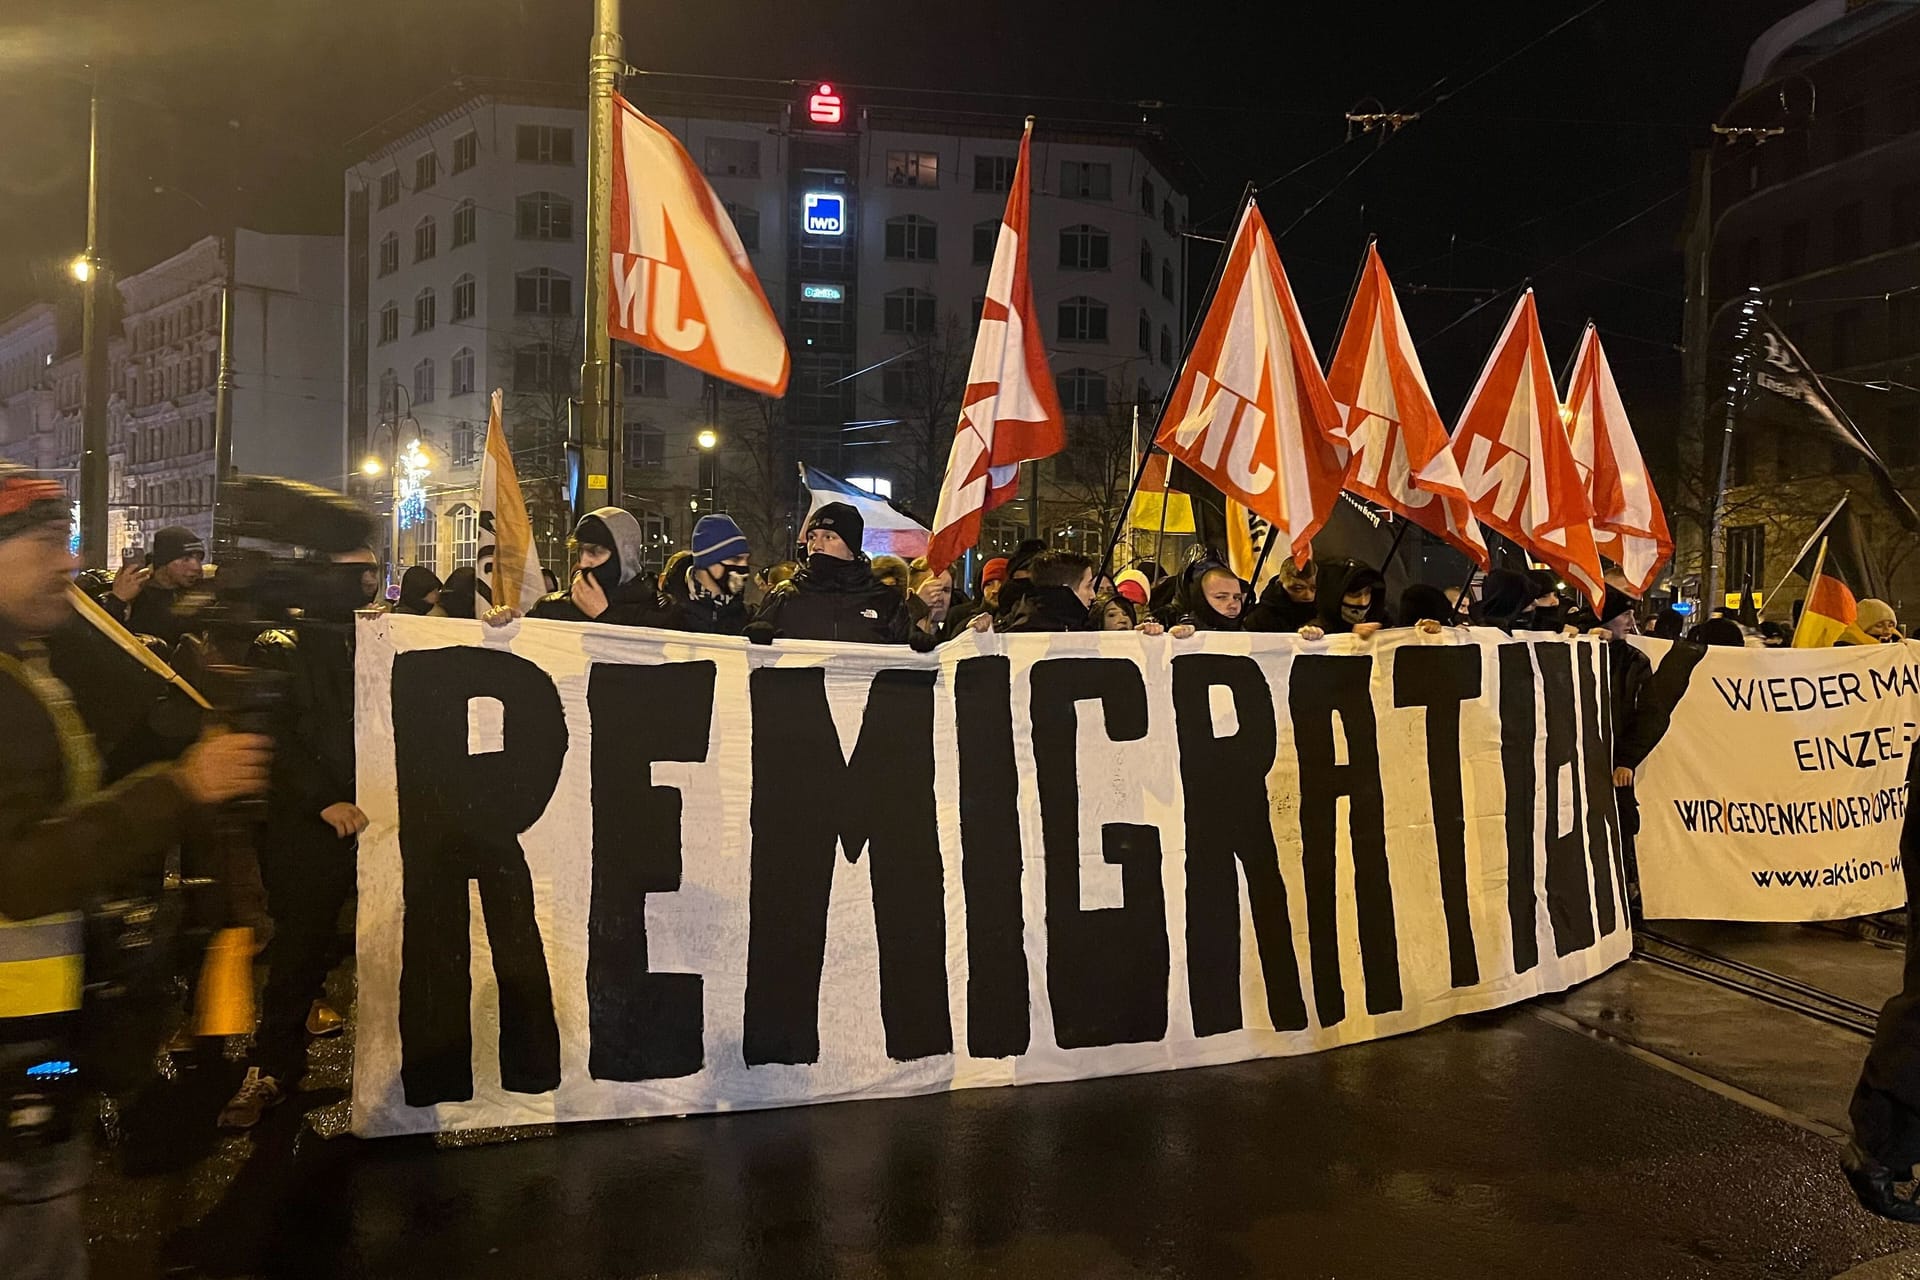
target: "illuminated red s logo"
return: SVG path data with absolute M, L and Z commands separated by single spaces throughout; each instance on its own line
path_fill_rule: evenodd
M 842 99 L 835 93 L 832 85 L 828 83 L 821 83 L 814 94 L 810 96 L 808 106 L 810 119 L 813 123 L 827 125 L 836 125 L 841 123 L 843 118 Z

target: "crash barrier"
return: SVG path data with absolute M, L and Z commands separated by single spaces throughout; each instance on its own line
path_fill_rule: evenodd
M 1908 804 L 1907 771 L 1920 723 L 1920 645 L 1905 643 L 1813 649 L 1712 648 L 1635 638 L 1656 668 L 1647 699 L 1671 719 L 1634 781 L 1641 822 L 1637 861 L 1647 917 L 1809 922 L 1897 909 L 1907 903 L 1898 843 Z
M 360 624 L 356 713 L 360 804 L 372 822 L 361 839 L 354 1128 L 364 1135 L 740 1109 L 1143 1072 L 1314 1052 L 1565 989 L 1625 959 L 1631 946 L 1611 774 L 1607 651 L 1594 640 L 1513 641 L 1491 631 L 1344 637 L 1079 635 L 967 636 L 925 656 L 900 648 L 802 642 L 760 647 L 729 639 L 528 620 L 494 631 L 472 621 L 389 616 Z

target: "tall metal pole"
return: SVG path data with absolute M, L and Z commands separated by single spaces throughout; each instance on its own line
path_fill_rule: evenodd
M 613 133 L 613 98 L 624 60 L 618 0 L 595 0 L 595 32 L 590 47 L 588 83 L 589 142 L 588 171 L 589 214 L 587 222 L 583 328 L 584 354 L 580 385 L 582 463 L 585 476 L 576 518 L 588 510 L 624 496 L 613 485 L 615 463 L 609 405 L 611 346 L 607 320 L 607 290 L 611 237 L 611 196 Z
M 79 478 L 81 557 L 87 567 L 104 568 L 107 562 L 109 488 L 107 347 L 109 342 L 106 294 L 108 271 L 104 260 L 102 190 L 106 175 L 105 139 L 106 115 L 101 96 L 101 69 L 95 61 L 90 112 L 89 182 L 83 306 L 83 358 L 84 380 Z
M 230 526 L 223 508 L 222 497 L 232 466 L 232 427 L 231 420 L 233 300 L 236 271 L 235 257 L 237 236 L 230 230 L 222 235 L 223 274 L 220 297 L 218 369 L 215 394 L 213 503 L 212 518 L 215 555 L 230 550 Z
M 1722 559 L 1723 528 L 1734 428 L 1739 406 L 1740 389 L 1737 384 L 1730 392 L 1723 432 L 1717 484 L 1711 505 L 1710 522 L 1706 551 L 1707 567 L 1703 605 L 1709 618 L 1714 609 L 1725 607 L 1719 590 Z

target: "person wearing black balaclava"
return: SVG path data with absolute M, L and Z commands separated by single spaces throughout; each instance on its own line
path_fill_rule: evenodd
M 1300 631 L 1304 638 L 1315 639 L 1330 634 L 1352 634 L 1364 640 L 1385 626 L 1387 618 L 1384 577 L 1376 570 L 1351 559 L 1325 561 L 1320 564 L 1315 594 L 1316 616 L 1312 623 Z
M 378 563 L 370 548 L 336 555 L 327 599 L 310 608 L 292 628 L 262 635 L 254 645 L 253 662 L 285 673 L 285 690 L 277 711 L 276 742 L 264 835 L 257 847 L 274 928 L 252 1062 L 239 1089 L 219 1115 L 224 1128 L 251 1128 L 304 1074 L 307 1036 L 340 1030 L 340 1016 L 322 1003 L 323 988 L 335 957 L 335 927 L 356 880 L 357 838 L 369 821 L 356 802 L 354 728 L 354 612 L 374 605 L 381 581 Z
M 1038 539 L 1029 539 L 1021 542 L 1007 559 L 1007 577 L 994 608 L 996 619 L 1006 618 L 1018 604 L 1020 600 L 1032 590 L 1031 575 L 1031 562 L 1047 550 L 1046 541 Z
M 1534 584 L 1527 575 L 1512 570 L 1498 569 L 1486 574 L 1482 583 L 1480 599 L 1474 615 L 1476 624 L 1510 633 L 1517 628 L 1525 630 L 1534 597 Z
M 801 536 L 808 560 L 793 576 L 770 591 L 746 631 L 747 639 L 760 644 L 779 639 L 839 640 L 864 643 L 909 644 L 920 651 L 933 648 L 934 637 L 914 625 L 904 592 L 875 578 L 862 547 L 865 523 L 858 510 L 848 503 L 833 502 L 822 505 L 808 517 Z
M 1448 600 L 1445 591 L 1431 585 L 1415 583 L 1408 586 L 1403 590 L 1395 620 L 1400 627 L 1411 627 L 1426 623 L 1436 623 L 1443 627 L 1457 625 L 1459 621 L 1455 605 Z
M 1516 624 L 1516 629 L 1546 632 L 1560 632 L 1565 625 L 1569 610 L 1560 593 L 1561 589 L 1555 574 L 1548 570 L 1531 570 L 1527 575 L 1532 585 L 1533 594 L 1528 610 Z
M 400 596 L 392 611 L 398 614 L 421 616 L 429 614 L 438 602 L 443 585 L 431 569 L 419 564 L 408 568 L 402 576 Z
M 437 602 L 430 611 L 431 616 L 474 618 L 478 616 L 476 611 L 477 595 L 477 575 L 473 566 L 461 566 L 450 573 L 440 591 Z
M 593 621 L 612 625 L 670 627 L 676 622 L 673 606 L 662 596 L 654 576 L 644 571 L 644 542 L 637 519 L 618 507 L 602 507 L 582 516 L 573 533 L 574 567 L 567 589 L 543 596 L 527 614 L 532 618 L 579 622 Z

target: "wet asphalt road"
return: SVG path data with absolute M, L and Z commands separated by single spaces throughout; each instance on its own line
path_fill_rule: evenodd
M 555 1135 L 456 1150 L 426 1139 L 321 1138 L 285 1107 L 253 1137 L 210 1144 L 186 1134 L 134 1141 L 106 1159 L 96 1198 L 98 1276 L 173 1274 L 408 1277 L 1099 1277 L 1410 1276 L 1703 1277 L 1826 1276 L 1920 1245 L 1920 1234 L 1864 1215 L 1835 1174 L 1831 1142 L 1522 1007 L 1309 1057 L 1136 1077 L 665 1121 L 571 1127 Z M 213 1062 L 171 1084 L 167 1115 L 214 1106 L 232 1067 Z M 117 1170 L 138 1150 L 151 1163 L 140 1178 Z

